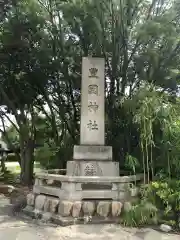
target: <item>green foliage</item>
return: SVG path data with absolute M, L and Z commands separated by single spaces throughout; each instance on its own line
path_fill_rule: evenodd
M 15 148 L 19 148 L 19 137 L 18 133 L 16 129 L 12 124 L 10 127 L 6 129 L 6 134 L 2 135 L 2 139 L 7 145 L 9 149 L 11 149 L 11 145 L 15 146 L 13 147 Z
M 60 144 L 56 145 L 56 144 L 53 140 L 53 139 L 48 138 L 48 134 L 45 139 L 45 137 L 41 139 L 44 143 L 43 145 L 38 147 L 35 152 L 35 161 L 40 162 L 40 163 L 43 167 L 47 169 L 51 169 L 55 168 L 55 169 L 59 168 L 64 169 L 62 168 L 66 168 L 66 161 L 72 158 L 72 154 L 73 144 L 71 138 L 67 135 L 68 136 L 64 136 L 63 140 Z
M 16 176 L 18 175 L 9 171 L 7 171 L 2 174 L 0 174 L 0 183 L 2 180 L 3 184 L 4 182 L 10 184 L 14 184 L 18 176 Z
M 153 182 L 152 183 L 148 185 L 143 187 L 141 190 L 142 197 L 147 201 L 148 201 L 155 205 L 163 214 L 160 219 L 165 221 L 168 219 L 175 221 L 177 225 L 180 219 L 180 181 L 175 179 L 167 179 L 165 180 Z
M 6 162 L 18 162 L 17 156 L 13 153 L 12 154 L 8 154 L 8 156 L 6 158 Z
M 0 48 L 1 54 L 0 58 L 2 63 L 1 66 L 1 79 L 0 83 L 1 91 L 0 97 L 2 102 L 6 105 L 9 111 L 16 115 L 13 105 L 18 109 L 23 108 L 25 104 L 30 105 L 34 99 L 37 95 L 37 87 L 42 86 L 41 83 L 44 85 L 43 79 L 44 81 L 46 79 L 44 71 L 41 67 L 42 61 L 40 57 L 41 56 L 45 57 L 40 47 L 41 39 L 46 37 L 45 36 L 41 29 L 43 26 L 44 22 L 40 16 L 38 16 L 31 3 L 33 1 L 26 1 L 18 1 L 16 5 L 12 9 L 7 21 L 4 22 L 3 28 L 1 32 L 0 39 Z M 11 96 L 10 102 L 4 95 L 2 91 Z M 38 6 L 36 3 L 36 10 L 38 10 Z
M 157 218 L 157 208 L 153 205 L 150 203 L 141 201 L 140 203 L 133 205 L 132 206 L 128 211 L 124 211 L 122 212 L 121 221 L 125 226 L 136 227 L 152 224 L 153 224 L 156 222 Z
M 128 154 L 127 155 L 125 161 L 125 167 L 126 167 L 132 171 L 134 175 L 135 173 L 136 175 L 136 168 L 137 170 L 140 166 L 140 164 L 138 160 L 138 159 Z
M 160 154 L 158 158 L 158 162 L 160 163 L 161 168 L 161 172 L 162 172 L 167 176 L 174 178 L 179 178 L 180 176 L 180 160 L 179 156 L 180 152 L 180 124 L 178 118 L 169 126 L 169 128 L 164 130 L 163 137 L 159 143 L 160 150 Z M 162 167 L 166 165 L 167 166 L 166 168 Z
M 43 167 L 47 169 L 55 167 L 56 156 L 58 151 L 58 148 L 57 147 L 52 145 L 50 147 L 46 142 L 43 146 L 38 148 L 35 152 L 35 161 L 41 162 L 40 163 L 42 166 Z
M 122 215 L 121 221 L 125 226 L 129 226 L 134 227 L 152 224 L 163 223 L 167 223 L 173 226 L 173 227 L 177 227 L 179 223 L 180 219 L 180 181 L 175 179 L 166 179 L 154 182 L 144 185 L 142 185 L 140 190 L 141 198 L 140 202 L 134 203 L 128 210 L 124 209 Z
M 155 173 L 156 163 L 154 162 L 154 158 L 153 151 L 156 146 L 155 138 L 156 134 L 156 126 L 160 126 L 159 127 L 163 137 L 165 133 L 166 134 L 172 134 L 172 125 L 177 118 L 178 117 L 178 113 L 175 105 L 169 102 L 168 96 L 166 94 L 162 94 L 152 85 L 147 85 L 142 89 L 145 91 L 141 91 L 134 97 L 138 98 L 138 104 L 139 106 L 135 114 L 134 119 L 135 123 L 139 124 L 140 138 L 140 146 L 142 153 L 143 166 L 144 176 L 144 182 L 146 182 L 146 172 L 147 174 L 147 181 L 150 182 L 150 174 L 154 179 Z M 170 173 L 170 163 L 171 165 L 167 154 L 167 164 L 168 170 Z
M 8 170 L 7 169 L 5 165 L 5 160 L 6 160 L 8 159 L 3 159 L 2 157 L 1 161 L 0 172 L 0 181 L 5 182 L 13 183 L 15 180 L 15 175 L 11 172 Z

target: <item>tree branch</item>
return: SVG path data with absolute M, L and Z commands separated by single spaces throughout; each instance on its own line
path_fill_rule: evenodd
M 10 118 L 4 111 L 0 111 L 0 117 L 1 117 L 5 116 L 7 119 L 12 125 L 16 130 L 18 132 L 19 132 L 19 128 L 17 126 Z

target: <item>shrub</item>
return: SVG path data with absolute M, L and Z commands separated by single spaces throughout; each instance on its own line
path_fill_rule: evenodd
M 6 158 L 6 162 L 18 162 L 17 156 L 13 153 L 9 154 L 8 154 Z
M 35 152 L 35 161 L 40 163 L 43 168 L 50 169 L 65 168 L 67 160 L 71 159 L 72 157 L 72 145 L 70 144 L 67 146 L 64 145 L 56 146 L 54 142 L 50 143 L 52 144 L 48 144 L 46 143 L 42 146 L 38 148 Z
M 144 199 L 145 200 L 150 202 L 156 206 L 162 214 L 161 213 L 161 217 L 160 221 L 165 221 L 165 222 L 169 220 L 176 223 L 176 225 L 178 224 L 180 215 L 180 180 L 172 179 L 169 179 L 165 180 L 153 182 L 148 185 L 142 187 L 141 190 L 141 194 Z
M 140 201 L 142 202 L 132 205 L 131 208 L 129 210 L 125 210 L 125 208 L 122 213 L 121 223 L 126 226 L 134 227 L 147 225 L 156 223 L 157 219 L 157 208 L 152 204 L 145 201 Z

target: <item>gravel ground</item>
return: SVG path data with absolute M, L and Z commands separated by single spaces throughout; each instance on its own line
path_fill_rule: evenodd
M 67 227 L 62 227 L 50 224 L 42 223 L 42 221 L 32 220 L 24 216 L 8 216 L 8 208 L 4 206 L 9 203 L 8 199 L 1 196 L 0 199 L 0 240 L 34 240 L 92 240 L 90 239 L 97 240 L 180 240 L 180 236 L 171 234 L 166 234 L 160 233 L 151 229 L 124 228 L 118 225 L 75 225 Z

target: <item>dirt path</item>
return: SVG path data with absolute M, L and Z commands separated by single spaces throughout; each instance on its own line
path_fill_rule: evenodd
M 0 200 L 0 240 L 33 240 L 94 240 L 154 240 L 180 240 L 180 236 L 176 235 L 168 234 L 163 234 L 158 232 L 151 229 L 145 229 L 141 230 L 133 228 L 124 228 L 118 225 L 75 225 L 67 227 L 60 227 L 55 225 L 42 223 L 41 221 L 36 220 L 32 220 L 24 216 L 8 216 L 8 208 L 4 206 L 8 203 L 8 199 L 1 197 Z
M 167 235 L 159 233 L 150 229 L 146 229 L 142 230 L 123 228 L 119 226 L 113 225 L 84 225 L 65 227 L 61 227 L 53 226 L 36 222 L 22 221 L 16 219 L 5 218 L 0 224 L 0 239 L 5 240 L 3 239 L 12 240 L 46 240 L 93 240 L 91 239 L 104 240 L 148 240 L 179 240 L 180 236 L 174 235 Z

